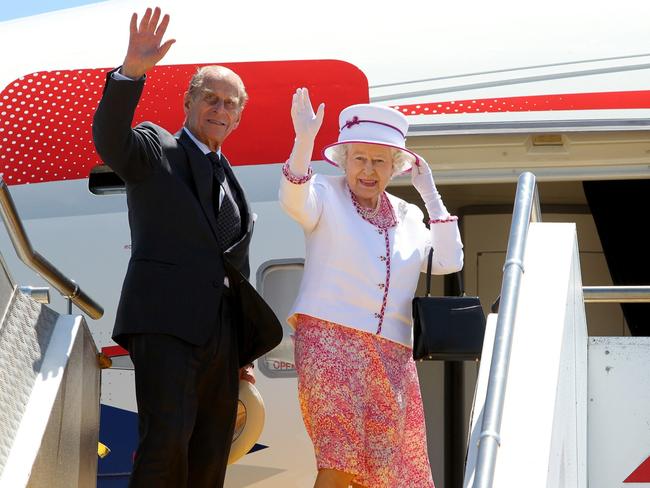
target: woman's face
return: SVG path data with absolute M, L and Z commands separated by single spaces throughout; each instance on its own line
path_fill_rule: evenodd
M 393 162 L 390 148 L 382 145 L 361 143 L 350 143 L 347 149 L 346 176 L 348 185 L 361 204 L 367 207 L 374 207 L 380 194 L 384 191 L 389 182 L 393 172 Z

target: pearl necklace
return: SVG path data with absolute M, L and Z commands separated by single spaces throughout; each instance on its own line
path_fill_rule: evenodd
M 370 209 L 360 205 L 357 199 L 358 204 L 357 208 L 362 215 L 364 217 L 368 219 L 374 219 L 378 215 L 381 205 L 381 201 L 382 199 L 380 194 L 377 199 L 377 203 L 374 209 Z
M 387 229 L 396 225 L 397 221 L 390 202 L 384 193 L 380 194 L 378 200 L 377 207 L 371 210 L 361 206 L 353 192 L 348 188 L 352 202 L 358 214 L 366 221 L 380 229 Z

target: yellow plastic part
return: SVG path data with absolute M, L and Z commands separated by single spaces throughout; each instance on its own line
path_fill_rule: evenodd
M 112 359 L 101 352 L 97 354 L 97 358 L 100 369 L 106 369 L 111 368 L 112 364 Z
M 97 451 L 99 457 L 103 459 L 104 458 L 108 455 L 111 451 L 107 446 L 100 442 L 98 442 L 98 446 Z

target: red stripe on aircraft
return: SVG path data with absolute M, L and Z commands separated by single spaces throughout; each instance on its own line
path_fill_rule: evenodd
M 624 483 L 650 483 L 650 456 L 645 461 L 634 470 L 624 481 Z
M 13 81 L 0 92 L 0 172 L 7 184 L 18 184 L 87 178 L 91 168 L 100 163 L 92 142 L 91 126 L 94 112 L 102 94 L 107 68 L 39 72 L 30 74 Z M 319 160 L 321 148 L 338 137 L 338 112 L 350 104 L 368 102 L 368 82 L 362 71 L 346 62 L 332 60 L 231 63 L 224 64 L 238 73 L 245 82 L 250 99 L 238 128 L 226 141 L 224 151 L 235 165 L 252 165 L 284 162 L 290 153 L 294 132 L 290 115 L 291 97 L 297 87 L 308 87 L 314 102 L 325 101 L 327 105 L 326 118 L 316 141 L 314 154 Z M 184 120 L 182 101 L 189 79 L 199 65 L 169 65 L 151 69 L 133 123 L 150 120 L 174 132 L 180 128 Z
M 450 101 L 393 106 L 406 115 L 429 115 L 452 114 L 515 112 L 529 112 L 571 110 L 639 109 L 650 109 L 650 91 L 629 91 L 625 92 L 611 92 L 543 95 Z
M 108 346 L 102 348 L 101 352 L 107 356 L 108 357 L 126 356 L 129 355 L 128 351 L 122 347 L 120 346 Z
M 92 143 L 91 128 L 93 114 L 101 95 L 107 68 L 40 72 L 24 76 L 8 85 L 0 94 L 0 172 L 9 185 L 86 178 L 91 168 L 101 163 Z M 297 86 L 306 86 L 311 90 L 313 102 L 326 101 L 326 118 L 316 141 L 314 155 L 319 159 L 321 147 L 338 138 L 338 112 L 349 104 L 368 102 L 367 78 L 359 69 L 348 63 L 330 60 L 310 61 L 256 62 L 226 64 L 243 77 L 251 98 L 239 128 L 227 139 L 224 149 L 234 165 L 252 165 L 283 162 L 288 155 L 293 141 L 293 129 L 289 113 L 291 96 Z M 650 91 L 566 94 L 463 100 L 395 106 L 406 115 L 426 115 L 569 110 L 650 109 Z M 189 78 L 198 65 L 157 66 L 150 73 L 142 98 L 135 115 L 134 123 L 151 120 L 174 132 L 181 126 L 184 118 L 181 100 Z

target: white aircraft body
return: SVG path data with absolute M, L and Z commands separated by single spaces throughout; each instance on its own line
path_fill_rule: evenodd
M 370 101 L 398 108 L 409 117 L 408 146 L 427 158 L 449 209 L 467 216 L 462 227 L 466 253 L 465 282 L 467 291 L 480 294 L 486 306 L 497 296 L 509 216 L 496 206 L 511 205 L 517 175 L 526 168 L 537 174 L 543 204 L 555 206 L 558 217 L 574 216 L 586 248 L 601 256 L 583 271 L 604 283 L 610 280 L 580 184 L 589 180 L 650 178 L 650 27 L 650 3 L 640 0 L 597 2 L 552 0 L 535 5 L 507 0 L 488 2 L 354 2 L 338 0 L 314 3 L 288 1 L 230 3 L 201 0 L 159 1 L 157 5 L 172 16 L 167 36 L 178 39 L 160 65 L 150 75 L 137 120 L 154 120 L 174 133 L 182 124 L 181 95 L 196 64 L 227 64 L 240 72 L 252 96 L 240 127 L 223 146 L 258 216 L 251 251 L 251 279 L 283 320 L 299 285 L 304 248 L 302 231 L 280 209 L 277 199 L 281 170 L 293 140 L 289 111 L 291 94 L 298 86 L 309 86 L 313 102 L 326 102 L 326 120 L 314 154 L 314 170 L 333 174 L 339 171 L 323 162 L 319 148 L 336 138 L 338 111 L 346 104 Z M 97 346 L 114 355 L 114 367 L 102 373 L 102 423 L 99 437 L 113 452 L 99 463 L 98 487 L 126 487 L 137 435 L 132 369 L 110 339 L 117 303 L 131 250 L 124 193 L 88 176 L 100 162 L 92 147 L 90 134 L 93 111 L 100 96 L 106 71 L 120 64 L 127 49 L 129 16 L 151 5 L 141 0 L 109 0 L 104 2 L 0 23 L 0 43 L 4 46 L 0 71 L 0 170 L 12 193 L 34 248 L 74 280 L 106 309 L 103 319 L 89 322 Z M 257 388 L 265 401 L 266 423 L 254 450 L 229 467 L 226 487 L 311 487 L 316 471 L 313 451 L 300 416 L 289 326 L 281 346 L 256 362 Z M 419 367 L 428 425 L 430 457 L 437 485 L 443 486 L 441 368 L 439 364 L 421 363 Z M 43 286 L 45 282 L 19 262 L 5 233 L 0 232 L 0 250 L 19 284 Z M 609 313 L 603 334 L 627 334 L 617 305 Z M 418 204 L 418 198 L 407 177 L 398 177 L 389 190 Z M 52 294 L 52 307 L 65 312 L 65 300 Z M 467 377 L 476 377 L 475 366 L 467 366 Z M 468 386 L 467 410 L 473 391 Z

